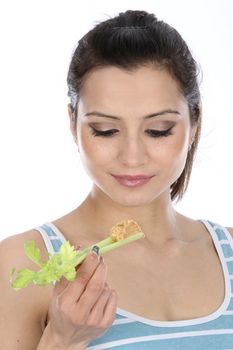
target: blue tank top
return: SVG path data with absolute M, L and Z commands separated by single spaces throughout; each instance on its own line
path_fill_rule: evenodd
M 101 350 L 105 349 L 120 350 L 223 350 L 233 350 L 233 241 L 232 237 L 226 228 L 207 220 L 200 220 L 206 227 L 211 236 L 220 260 L 224 275 L 225 285 L 225 296 L 223 301 L 219 308 L 211 314 L 203 317 L 193 319 L 177 321 L 157 321 L 145 318 L 117 307 L 115 319 L 112 325 L 103 336 L 91 342 L 87 348 L 89 350 Z M 49 253 L 56 253 L 65 239 L 63 235 L 53 223 L 47 223 L 36 228 L 42 235 Z

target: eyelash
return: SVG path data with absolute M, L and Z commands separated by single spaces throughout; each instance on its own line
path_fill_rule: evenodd
M 173 127 L 173 126 L 168 129 L 163 131 L 162 131 L 150 129 L 147 130 L 148 134 L 152 137 L 166 137 L 170 135 L 172 135 L 171 131 Z M 92 132 L 92 134 L 95 136 L 110 137 L 114 135 L 114 134 L 118 132 L 118 130 L 116 129 L 112 129 L 104 131 L 100 131 L 92 127 L 91 126 Z

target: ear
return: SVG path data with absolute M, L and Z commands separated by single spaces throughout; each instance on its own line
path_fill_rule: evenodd
M 74 142 L 77 143 L 77 134 L 76 123 L 74 123 L 74 114 L 75 112 L 71 104 L 70 103 L 67 105 L 68 109 L 68 113 L 70 121 L 70 129 L 73 136 Z

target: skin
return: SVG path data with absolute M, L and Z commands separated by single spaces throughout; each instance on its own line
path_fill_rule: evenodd
M 106 228 L 115 224 L 117 220 L 132 218 L 136 220 L 140 218 L 140 224 L 147 234 L 144 242 L 155 245 L 173 238 L 183 237 L 176 216 L 169 194 L 171 185 L 180 175 L 184 167 L 189 145 L 193 140 L 196 129 L 191 127 L 187 102 L 180 92 L 177 82 L 164 70 L 149 67 L 140 68 L 130 73 L 115 67 L 105 67 L 89 73 L 84 82 L 78 107 L 77 120 L 77 129 L 74 130 L 71 122 L 71 130 L 78 147 L 81 160 L 87 172 L 93 181 L 93 188 L 83 205 L 86 211 L 93 213 L 93 224 L 98 226 L 98 222 L 108 213 L 107 218 L 105 218 Z M 110 174 L 139 174 L 154 175 L 150 182 L 143 186 L 136 188 L 128 188 L 121 185 Z M 149 129 L 165 130 L 172 126 L 171 135 L 164 137 L 152 137 L 145 132 Z M 117 129 L 117 133 L 110 137 L 93 136 L 91 127 L 101 130 Z M 119 116 L 120 120 L 97 116 L 84 116 L 92 111 L 96 111 L 115 116 Z M 167 113 L 145 120 L 144 116 L 169 109 L 174 110 L 179 113 Z M 105 237 L 103 226 L 98 238 Z M 71 118 L 71 109 L 69 113 Z
M 71 119 L 72 111 L 68 105 L 71 131 L 78 148 L 80 157 L 87 172 L 93 181 L 93 187 L 84 202 L 76 209 L 53 222 L 73 245 L 89 246 L 106 237 L 108 230 L 119 221 L 130 218 L 136 220 L 146 234 L 145 238 L 105 255 L 104 262 L 91 255 L 79 266 L 76 282 L 70 283 L 62 280 L 54 287 L 48 286 L 41 289 L 36 286 L 28 287 L 20 293 L 13 291 L 9 285 L 9 278 L 12 267 L 33 269 L 34 265 L 24 256 L 23 245 L 26 240 L 33 239 L 42 252 L 42 259 L 47 257 L 46 249 L 41 235 L 35 230 L 10 237 L 0 244 L 0 278 L 1 282 L 0 317 L 0 338 L 5 350 L 57 349 L 64 350 L 84 350 L 91 340 L 102 335 L 111 325 L 114 319 L 117 306 L 128 311 L 153 320 L 176 320 L 196 318 L 207 315 L 217 310 L 224 298 L 224 278 L 222 268 L 212 240 L 208 232 L 202 224 L 176 212 L 170 199 L 169 188 L 182 172 L 188 152 L 188 147 L 195 135 L 196 127 L 191 127 L 187 102 L 180 92 L 177 82 L 165 71 L 147 66 L 138 69 L 130 73 L 115 67 L 105 67 L 89 73 L 84 80 L 77 112 L 77 129 L 73 128 Z M 128 188 L 121 185 L 112 177 L 111 173 L 118 174 L 144 174 L 155 175 L 147 184 L 136 188 Z M 119 131 L 111 137 L 95 137 L 92 133 L 91 126 L 101 130 L 115 129 Z M 147 133 L 149 129 L 164 130 L 173 125 L 170 136 L 153 138 Z M 120 121 L 102 117 L 83 115 L 95 110 L 110 115 L 118 116 Z M 175 110 L 179 113 L 169 113 L 148 119 L 142 119 L 146 115 L 168 109 Z M 233 229 L 228 230 L 233 234 Z

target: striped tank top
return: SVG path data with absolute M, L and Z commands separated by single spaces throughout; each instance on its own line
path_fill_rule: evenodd
M 200 220 L 206 227 L 211 236 L 220 260 L 224 275 L 225 285 L 225 296 L 223 301 L 219 308 L 211 314 L 203 317 L 193 319 L 176 321 L 159 321 L 148 319 L 132 313 L 120 308 L 117 308 L 114 322 L 103 336 L 91 342 L 87 348 L 89 350 L 101 350 L 105 349 L 120 350 L 193 350 L 233 350 L 233 240 L 226 228 L 207 220 Z M 41 234 L 47 248 L 50 253 L 56 253 L 65 239 L 63 235 L 53 223 L 46 223 L 36 228 Z

